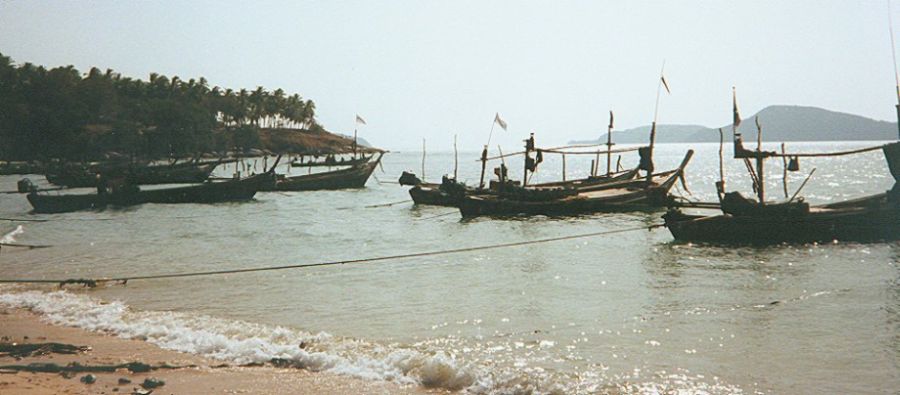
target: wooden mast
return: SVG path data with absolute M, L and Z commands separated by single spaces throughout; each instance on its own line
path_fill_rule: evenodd
M 608 128 L 607 141 L 606 146 L 607 144 L 607 175 L 611 175 L 611 154 L 612 154 L 611 150 L 613 145 L 611 135 L 613 128 L 614 118 L 612 110 L 610 110 L 610 118 Z M 599 167 L 599 162 L 598 165 Z
M 765 200 L 764 161 L 765 159 L 761 148 L 762 136 L 761 126 L 757 116 L 755 120 L 758 132 L 757 139 L 757 153 L 756 157 L 757 167 L 757 190 L 759 202 L 761 205 L 765 204 Z
M 896 86 L 896 91 L 898 103 L 895 107 L 897 112 L 898 122 L 898 139 L 900 139 L 900 75 L 897 70 L 897 61 L 895 45 L 895 39 L 893 29 L 892 17 L 891 12 L 891 3 L 892 2 L 888 1 L 888 7 L 889 29 L 891 42 L 891 46 L 894 70 Z
M 455 133 L 454 136 L 454 180 L 458 180 L 458 159 L 457 140 L 457 136 Z

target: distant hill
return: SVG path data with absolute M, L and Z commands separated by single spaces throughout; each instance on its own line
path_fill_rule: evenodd
M 763 132 L 763 141 L 839 141 L 862 140 L 893 140 L 898 138 L 897 123 L 876 120 L 856 115 L 826 110 L 816 107 L 775 105 L 767 107 L 755 114 L 744 118 L 739 127 L 745 141 L 755 141 L 757 133 L 754 118 L 758 116 Z M 696 125 L 659 125 L 657 129 L 657 143 L 719 142 L 718 129 Z M 621 131 L 613 131 L 613 141 L 622 144 L 639 144 L 648 142 L 650 125 Z M 606 133 L 597 140 L 571 141 L 572 144 L 606 142 Z M 728 141 L 731 137 L 731 124 L 721 126 Z

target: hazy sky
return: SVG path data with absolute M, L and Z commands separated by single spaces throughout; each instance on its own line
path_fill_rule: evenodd
M 316 101 L 319 121 L 330 131 L 351 132 L 356 112 L 368 121 L 359 134 L 378 146 L 396 149 L 420 148 L 423 136 L 434 151 L 451 148 L 453 132 L 459 134 L 461 148 L 476 150 L 485 142 L 495 111 L 509 123 L 509 132 L 494 131 L 495 141 L 511 147 L 534 130 L 541 145 L 594 137 L 605 132 L 608 110 L 615 109 L 617 130 L 652 122 L 658 76 L 662 62 L 673 93 L 662 100 L 659 122 L 719 126 L 731 123 L 731 86 L 736 85 L 742 113 L 747 116 L 771 104 L 811 105 L 895 122 L 895 100 L 887 1 L 527 1 L 161 1 L 153 2 L 59 1 L 0 1 L 0 51 L 19 63 L 30 62 L 50 67 L 70 64 L 85 72 L 93 65 L 146 79 L 151 71 L 188 78 L 204 76 L 214 85 L 233 88 L 282 88 Z M 894 5 L 893 18 L 900 21 L 900 5 Z

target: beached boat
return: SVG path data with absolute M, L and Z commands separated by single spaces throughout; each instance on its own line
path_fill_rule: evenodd
M 496 195 L 465 196 L 459 207 L 463 217 L 525 215 L 547 215 L 554 216 L 647 209 L 667 206 L 672 200 L 668 192 L 683 175 L 685 168 L 693 155 L 693 151 L 689 150 L 679 167 L 673 170 L 638 179 L 576 188 L 566 187 L 529 192 L 521 188 L 516 188 L 511 191 L 502 190 Z
M 126 185 L 116 189 L 98 188 L 98 192 L 87 194 L 53 194 L 44 192 L 34 191 L 28 194 L 27 198 L 37 213 L 58 213 L 105 208 L 109 206 L 130 206 L 148 203 L 212 203 L 250 200 L 261 188 L 274 182 L 274 175 L 271 171 L 241 179 L 218 181 L 209 181 L 198 184 L 168 188 L 142 190 L 137 185 Z
M 363 188 L 381 160 L 383 153 L 379 153 L 376 158 L 360 165 L 351 166 L 348 168 L 331 171 L 315 173 L 305 175 L 293 176 L 278 175 L 273 183 L 265 186 L 263 191 L 298 191 L 329 190 L 359 188 Z
M 225 162 L 220 160 L 203 162 L 188 162 L 170 165 L 141 166 L 128 164 L 122 165 L 93 166 L 88 168 L 80 167 L 65 166 L 47 172 L 46 177 L 51 184 L 70 187 L 96 187 L 98 180 L 97 175 L 99 174 L 105 177 L 125 176 L 129 177 L 130 182 L 141 185 L 189 183 L 199 183 L 205 181 L 217 166 Z

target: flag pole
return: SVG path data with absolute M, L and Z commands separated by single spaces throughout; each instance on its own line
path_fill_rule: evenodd
M 612 141 L 611 135 L 613 128 L 613 113 L 610 109 L 610 121 L 608 126 L 607 143 L 607 175 L 611 175 L 611 148 L 613 144 Z

